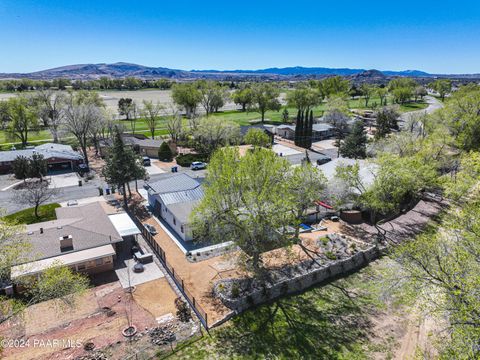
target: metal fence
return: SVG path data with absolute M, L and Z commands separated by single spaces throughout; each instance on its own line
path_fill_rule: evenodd
M 209 329 L 208 324 L 208 316 L 201 306 L 196 300 L 185 285 L 184 281 L 175 270 L 175 268 L 168 263 L 165 252 L 143 225 L 139 219 L 134 215 L 130 213 L 130 215 L 133 220 L 142 233 L 143 237 L 154 251 L 156 256 L 157 256 L 179 289 L 185 297 L 192 308 L 198 317 L 200 321 L 207 331 Z

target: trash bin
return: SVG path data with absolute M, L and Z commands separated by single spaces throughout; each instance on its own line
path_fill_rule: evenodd
M 178 171 L 178 166 L 174 166 L 174 172 L 177 173 Z
M 107 188 L 105 190 L 106 195 L 110 195 L 110 190 L 111 189 Z
M 78 186 L 82 186 L 82 180 L 79 180 L 78 182 Z

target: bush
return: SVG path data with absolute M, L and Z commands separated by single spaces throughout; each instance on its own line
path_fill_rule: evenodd
M 169 162 L 173 160 L 173 154 L 171 150 L 169 145 L 165 142 L 163 142 L 160 147 L 158 152 L 158 156 L 159 160 Z
M 191 311 L 187 303 L 184 301 L 179 297 L 175 299 L 175 305 L 177 309 L 177 313 L 176 314 L 179 320 L 183 322 L 187 322 L 192 318 L 191 313 Z
M 176 160 L 177 164 L 183 167 L 188 167 L 190 166 L 192 162 L 199 161 L 205 162 L 209 159 L 206 155 L 200 154 L 181 154 L 176 157 Z

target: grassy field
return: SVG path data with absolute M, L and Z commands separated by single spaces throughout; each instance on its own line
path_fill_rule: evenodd
M 4 219 L 8 221 L 12 221 L 21 224 L 27 224 L 25 225 L 46 221 L 55 220 L 56 216 L 55 209 L 61 206 L 57 203 L 51 203 L 53 204 L 41 205 L 38 210 L 39 218 L 36 218 L 34 212 L 34 208 L 30 208 L 5 216 Z
M 159 358 L 178 359 L 337 359 L 353 359 L 392 358 L 395 342 L 394 334 L 374 334 L 374 326 L 370 319 L 376 314 L 386 308 L 382 294 L 381 281 L 376 281 L 382 268 L 387 265 L 381 260 L 355 274 L 322 287 L 313 288 L 300 295 L 288 297 L 246 312 L 234 318 L 225 325 L 211 331 L 211 336 L 204 336 L 179 345 L 173 355 L 159 354 Z M 370 341 L 375 335 L 375 342 Z

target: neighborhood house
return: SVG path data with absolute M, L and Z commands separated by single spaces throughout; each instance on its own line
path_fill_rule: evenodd
M 189 223 L 189 217 L 193 209 L 203 197 L 203 192 L 200 182 L 185 174 L 179 174 L 152 183 L 148 183 L 144 186 L 148 193 L 148 202 L 155 215 L 165 220 L 181 239 L 188 241 L 193 240 L 192 232 Z
M 123 134 L 122 137 L 125 145 L 133 148 L 134 151 L 143 156 L 146 156 L 154 158 L 158 158 L 158 151 L 160 147 L 164 140 L 158 139 L 149 139 L 142 135 Z M 103 139 L 99 141 L 100 154 L 103 158 L 106 156 L 109 148 L 113 145 L 112 139 Z
M 118 249 L 126 237 L 141 233 L 127 214 L 119 214 L 108 215 L 100 201 L 86 205 L 71 207 L 61 207 L 56 209 L 57 220 L 27 225 L 27 234 L 28 240 L 31 245 L 31 256 L 35 261 L 16 265 L 11 268 L 11 280 L 22 277 L 36 275 L 52 266 L 61 265 L 69 266 L 72 270 L 89 274 L 95 274 L 113 269 L 113 263 Z M 123 216 L 127 215 L 127 220 Z
M 83 157 L 77 152 L 73 150 L 71 146 L 67 145 L 52 143 L 46 143 L 29 149 L 19 150 L 0 151 L 0 173 L 4 174 L 12 172 L 12 166 L 15 159 L 20 156 L 31 158 L 35 154 L 41 154 L 47 162 L 48 170 L 49 172 L 62 171 L 73 171 L 77 170 L 78 166 L 83 163 Z
M 313 124 L 313 128 L 312 141 L 319 141 L 330 138 L 330 137 L 334 136 L 334 129 L 332 125 L 325 123 L 319 123 Z M 276 128 L 277 135 L 286 139 L 294 140 L 295 136 L 295 125 L 281 125 Z

